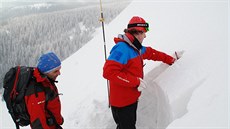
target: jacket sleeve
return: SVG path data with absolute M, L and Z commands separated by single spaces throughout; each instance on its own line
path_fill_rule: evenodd
M 142 55 L 143 59 L 145 59 L 157 61 L 161 61 L 169 65 L 172 65 L 173 64 L 175 60 L 172 56 L 168 55 L 167 54 L 156 50 L 150 47 L 143 47 L 143 48 L 142 52 L 143 51 Z
M 27 96 L 25 96 L 25 101 L 28 112 L 30 116 L 31 126 L 32 129 L 44 129 L 49 128 L 46 122 L 45 112 L 44 108 L 41 108 L 45 106 L 45 97 L 44 92 L 39 92 L 38 95 L 38 97 L 34 96 L 36 95 L 34 94 Z
M 128 72 L 125 68 L 128 61 L 128 53 L 125 51 L 126 49 L 124 44 L 116 44 L 111 51 L 110 55 L 108 59 L 105 63 L 103 69 L 103 77 L 109 80 L 117 83 L 123 86 L 134 87 L 138 86 L 140 83 L 140 81 L 138 77 L 134 76 Z

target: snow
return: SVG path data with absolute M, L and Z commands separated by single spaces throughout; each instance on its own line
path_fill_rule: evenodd
M 143 17 L 150 25 L 150 29 L 143 44 L 165 52 L 172 55 L 176 51 L 184 50 L 184 54 L 176 63 L 171 66 L 166 65 L 159 62 L 145 61 L 146 65 L 144 68 L 145 74 L 144 80 L 148 83 L 148 87 L 143 92 L 140 98 L 138 106 L 138 112 L 137 129 L 228 129 L 229 124 L 228 73 L 228 1 L 224 0 L 218 1 L 203 0 L 189 1 L 175 0 L 169 1 L 151 1 L 143 0 L 145 1 L 134 0 L 126 9 L 109 24 L 105 26 L 107 50 L 107 55 L 114 44 L 113 37 L 122 32 L 131 17 L 135 15 Z M 102 31 L 96 31 L 94 38 L 74 54 L 62 62 L 61 76 L 57 78 L 59 79 L 58 87 L 59 91 L 64 95 L 60 96 L 62 104 L 62 113 L 65 119 L 64 128 L 69 129 L 115 129 L 115 125 L 108 105 L 106 80 L 102 76 L 103 65 L 105 60 L 104 53 Z M 5 108 L 5 104 L 1 104 L 2 109 L 0 113 L 1 119 L 0 127 L 3 129 L 9 129 L 15 127 Z

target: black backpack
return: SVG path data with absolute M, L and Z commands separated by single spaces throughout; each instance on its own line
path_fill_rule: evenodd
M 7 108 L 12 118 L 16 125 L 16 128 L 19 129 L 19 126 L 26 126 L 30 124 L 30 117 L 27 110 L 24 98 L 26 91 L 31 79 L 32 79 L 33 73 L 34 68 L 30 67 L 22 66 L 15 66 L 17 67 L 12 67 L 5 75 L 3 83 L 4 91 L 3 97 L 6 103 Z

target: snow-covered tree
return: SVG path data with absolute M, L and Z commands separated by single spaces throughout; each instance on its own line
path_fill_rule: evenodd
M 3 77 L 10 67 L 17 65 L 36 66 L 37 60 L 40 55 L 48 51 L 53 51 L 63 60 L 75 52 L 83 46 L 87 42 L 92 39 L 92 35 L 96 28 L 100 27 L 100 21 L 99 23 L 100 14 L 100 10 L 98 5 L 92 5 L 73 9 L 54 12 L 28 15 L 21 17 L 17 17 L 10 19 L 4 24 L 0 24 L 0 82 L 2 82 Z M 116 3 L 111 4 L 111 3 L 104 5 L 104 11 L 106 22 L 107 24 L 114 18 L 129 4 L 125 2 L 120 4 Z M 0 83 L 0 90 L 2 86 Z

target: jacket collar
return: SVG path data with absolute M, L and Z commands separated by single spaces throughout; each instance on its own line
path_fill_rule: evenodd
M 56 82 L 58 82 L 51 79 L 47 76 L 46 75 L 41 73 L 38 69 L 39 68 L 35 68 L 34 71 L 33 75 L 36 79 L 37 82 L 49 82 L 53 84 Z
M 47 76 L 41 73 L 38 69 L 39 68 L 35 68 L 33 74 L 33 75 L 36 79 L 37 82 L 45 82 L 43 81 L 47 80 Z
M 135 49 L 136 50 L 138 50 L 139 52 L 142 47 L 141 43 L 134 37 L 136 36 L 134 36 L 129 33 L 124 33 L 126 34 L 121 35 L 123 34 L 119 34 L 117 38 L 116 36 L 114 39 L 114 41 L 117 45 L 118 42 L 125 42 Z
M 50 79 L 45 75 L 41 73 L 38 69 L 39 68 L 35 68 L 33 74 L 34 78 L 35 76 L 36 82 L 41 83 L 42 83 L 44 87 L 51 87 L 49 88 L 53 89 L 53 86 L 51 85 L 55 85 L 54 82 L 57 82 Z

